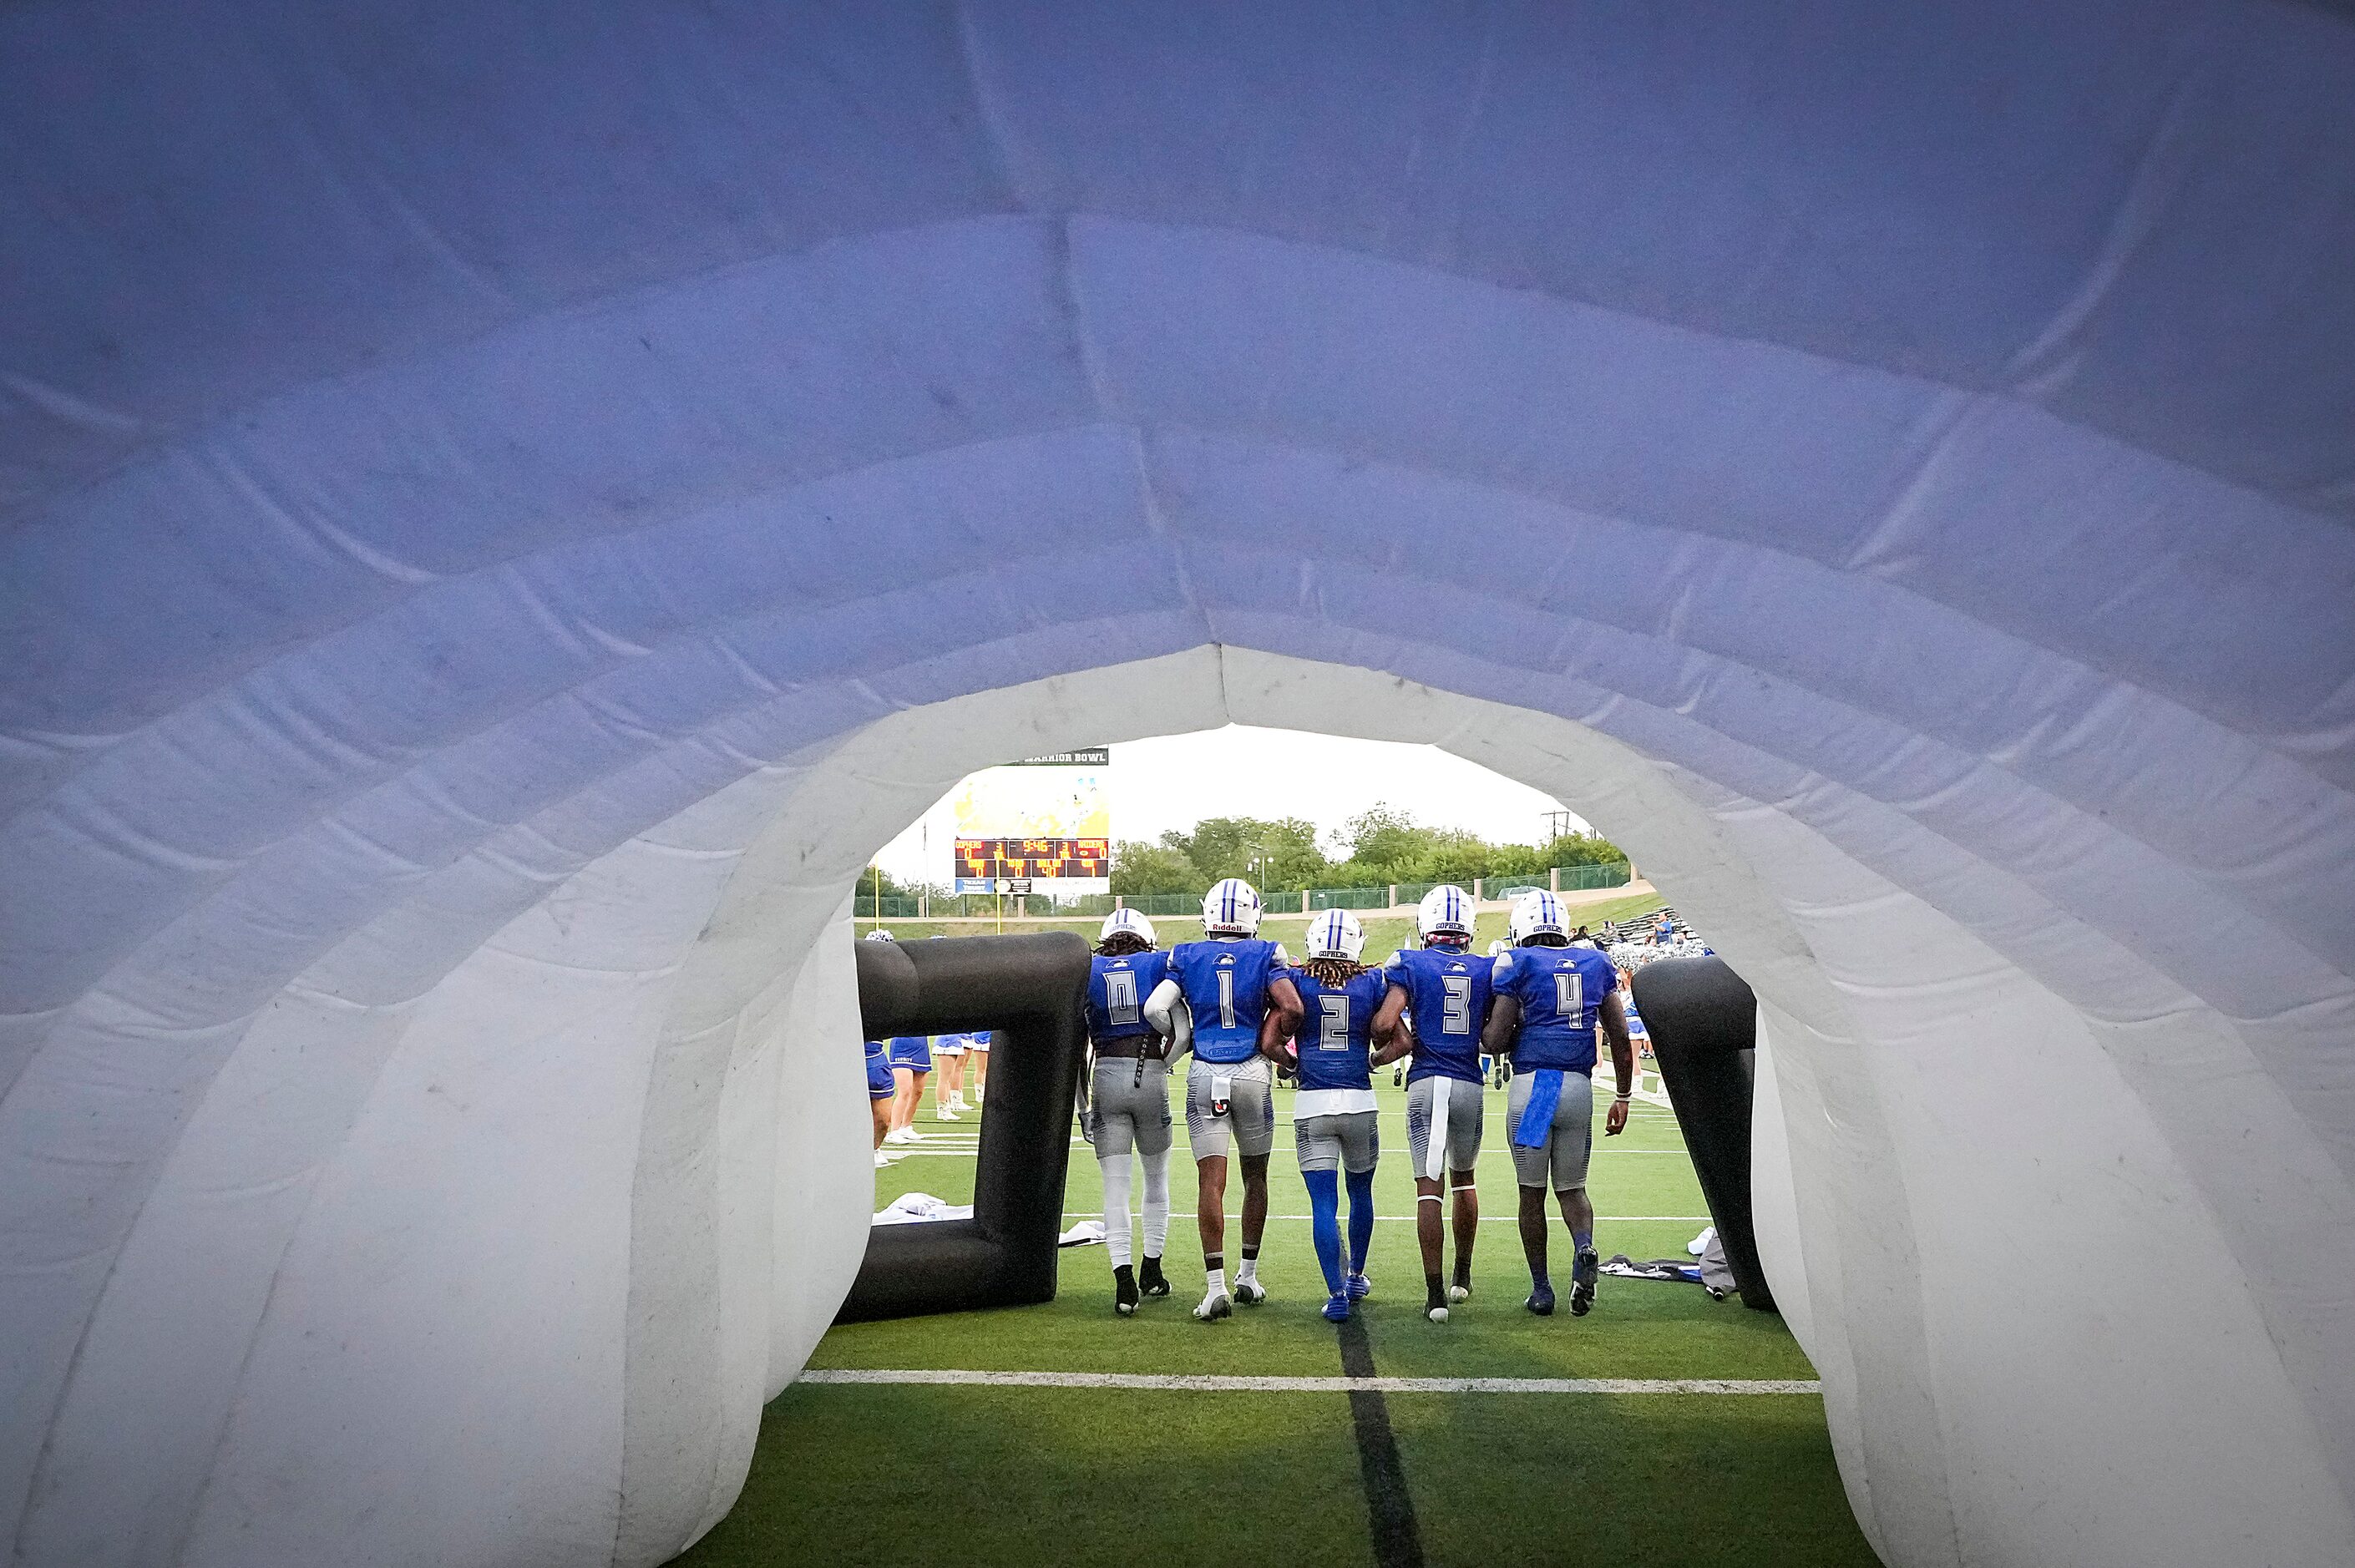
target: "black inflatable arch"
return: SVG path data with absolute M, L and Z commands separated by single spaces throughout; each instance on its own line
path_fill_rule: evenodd
M 1057 1285 L 1057 1245 L 1069 1154 L 1071 1114 L 1084 1044 L 1083 989 L 1088 972 L 1088 946 L 1072 932 L 911 942 L 858 942 L 856 948 L 859 1003 L 867 1039 L 989 1028 L 996 1032 L 987 1114 L 982 1120 L 973 1218 L 876 1227 L 838 1322 L 1050 1301 Z

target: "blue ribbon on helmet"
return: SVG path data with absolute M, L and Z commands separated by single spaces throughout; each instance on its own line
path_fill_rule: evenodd
M 1548 1141 L 1561 1097 L 1564 1074 L 1561 1069 L 1536 1069 L 1531 1075 L 1531 1089 L 1523 1112 L 1514 1129 L 1511 1142 L 1518 1147 L 1534 1149 L 1544 1147 Z

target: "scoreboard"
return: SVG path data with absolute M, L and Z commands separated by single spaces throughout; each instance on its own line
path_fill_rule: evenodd
M 1010 838 L 959 838 L 955 842 L 955 879 L 961 890 L 973 884 L 993 884 L 1008 879 L 1028 879 L 1035 881 L 1098 880 L 1109 878 L 1111 848 L 1109 839 Z
M 1036 895 L 1057 897 L 1109 892 L 1112 832 L 1109 790 L 1110 752 L 1106 747 L 1089 747 L 1028 758 L 969 775 L 953 793 L 954 815 L 954 889 L 958 894 L 1006 892 L 1009 884 L 1023 884 Z

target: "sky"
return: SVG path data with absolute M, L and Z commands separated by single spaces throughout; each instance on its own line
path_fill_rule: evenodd
M 1468 830 L 1494 842 L 1536 843 L 1549 837 L 1544 813 L 1562 809 L 1552 798 L 1435 747 L 1231 725 L 1223 728 L 1112 746 L 1111 805 L 1114 839 L 1150 841 L 1167 829 L 1189 830 L 1200 820 L 1216 816 L 1301 817 L 1315 822 L 1323 835 L 1376 803 L 1388 803 L 1431 825 Z M 954 789 L 882 851 L 877 860 L 894 879 L 944 884 L 951 880 L 954 826 L 948 804 Z M 1584 830 L 1585 820 L 1572 817 L 1571 829 Z

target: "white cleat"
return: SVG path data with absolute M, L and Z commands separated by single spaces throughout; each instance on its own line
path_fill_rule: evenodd
M 1471 1293 L 1469 1287 L 1462 1285 L 1451 1285 L 1448 1293 L 1450 1302 L 1460 1303 L 1468 1299 Z
M 1232 1311 L 1232 1303 L 1225 1291 L 1217 1291 L 1206 1296 L 1205 1299 L 1193 1309 L 1193 1315 L 1199 1321 L 1209 1322 L 1231 1318 Z
M 1435 1324 L 1444 1324 L 1450 1319 L 1450 1310 L 1447 1306 L 1431 1306 L 1427 1310 L 1427 1315 L 1430 1321 Z
M 1268 1292 L 1254 1277 L 1239 1279 L 1234 1287 L 1234 1299 L 1244 1305 L 1254 1306 L 1264 1303 L 1268 1298 Z

